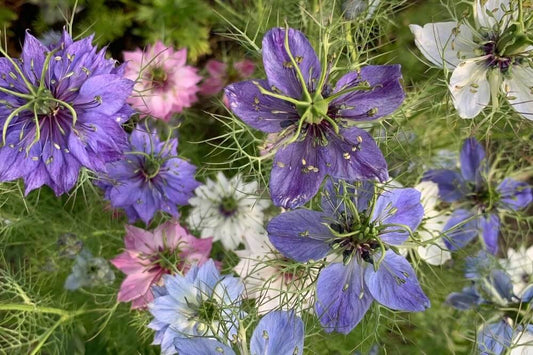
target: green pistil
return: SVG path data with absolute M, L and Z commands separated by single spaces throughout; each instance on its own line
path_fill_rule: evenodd
M 238 201 L 232 196 L 226 196 L 222 198 L 219 206 L 219 210 L 224 216 L 229 217 L 235 214 L 238 208 Z
M 146 159 L 143 172 L 147 180 L 154 178 L 159 174 L 161 165 L 161 160 L 156 158 L 156 157 L 151 156 Z
M 180 250 L 178 249 L 171 250 L 166 248 L 155 255 L 154 259 L 153 264 L 156 264 L 163 269 L 173 272 L 179 271 L 179 267 L 182 262 L 180 255 Z
M 166 82 L 168 76 L 167 75 L 166 71 L 161 67 L 155 67 L 153 68 L 152 68 L 150 73 L 153 86 L 158 87 L 163 87 Z
M 203 301 L 198 308 L 197 313 L 198 311 L 198 317 L 203 323 L 208 324 L 221 320 L 219 308 L 217 304 L 214 299 L 210 298 L 210 299 Z

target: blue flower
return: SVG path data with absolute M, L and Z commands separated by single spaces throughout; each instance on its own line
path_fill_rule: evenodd
M 154 300 L 148 307 L 150 312 L 155 318 L 149 325 L 150 328 L 156 330 L 155 338 L 153 344 L 160 344 L 163 355 L 177 353 L 174 344 L 176 338 L 205 337 L 216 337 L 226 339 L 230 339 L 237 334 L 238 322 L 237 318 L 240 314 L 241 296 L 244 290 L 244 286 L 239 278 L 228 276 L 221 276 L 214 263 L 211 259 L 201 267 L 193 266 L 185 276 L 177 275 L 164 275 L 164 288 L 157 287 L 153 288 Z
M 106 59 L 105 50 L 97 51 L 91 44 L 92 36 L 74 42 L 66 31 L 58 42 L 47 47 L 27 32 L 20 60 L 0 57 L 0 131 L 1 135 L 0 156 L 0 182 L 23 178 L 26 185 L 25 194 L 44 185 L 51 187 L 57 196 L 66 192 L 76 185 L 81 167 L 100 172 L 105 171 L 107 163 L 121 159 L 123 150 L 127 147 L 127 136 L 120 125 L 134 112 L 126 103 L 134 83 L 124 77 L 124 66 L 116 67 L 114 59 Z
M 176 156 L 178 143 L 177 139 L 170 139 L 165 142 L 161 142 L 156 132 L 148 132 L 138 127 L 130 135 L 130 146 L 125 159 L 107 165 L 107 174 L 102 175 L 97 183 L 105 192 L 105 198 L 111 201 L 113 207 L 125 209 L 131 223 L 139 219 L 148 224 L 158 210 L 166 212 L 177 218 L 180 215 L 176 205 L 186 205 L 188 201 L 193 195 L 194 190 L 199 184 L 194 178 L 196 167 L 188 162 Z
M 481 233 L 487 250 L 494 255 L 498 250 L 498 237 L 500 225 L 499 211 L 506 210 L 515 211 L 524 208 L 532 202 L 533 198 L 530 186 L 525 183 L 516 181 L 510 178 L 505 178 L 500 184 L 495 187 L 487 181 L 488 165 L 483 147 L 474 138 L 470 138 L 465 141 L 460 154 L 461 171 L 442 169 L 427 171 L 422 180 L 436 182 L 439 187 L 439 195 L 442 200 L 449 203 L 456 203 L 460 206 L 453 213 L 443 230 L 446 234 L 445 243 L 451 251 L 460 249 L 467 245 L 472 239 Z
M 264 316 L 260 321 L 253 332 L 250 344 L 250 353 L 260 355 L 299 355 L 303 354 L 304 337 L 304 325 L 301 319 L 292 312 L 278 311 L 273 311 Z M 196 355 L 217 354 L 236 355 L 232 348 L 214 339 L 204 338 L 176 338 L 174 343 L 179 354 Z
M 378 179 L 384 182 L 388 177 L 387 165 L 382 153 L 374 140 L 366 131 L 355 126 L 357 122 L 374 120 L 392 113 L 400 106 L 404 99 L 404 92 L 400 83 L 401 75 L 400 65 L 368 66 L 342 76 L 333 88 L 327 83 L 329 71 L 325 62 L 321 65 L 318 57 L 305 35 L 294 29 L 273 28 L 263 38 L 263 63 L 268 80 L 250 80 L 229 85 L 225 90 L 231 110 L 248 125 L 267 133 L 280 133 L 280 139 L 276 144 L 279 148 L 275 155 L 270 181 L 270 194 L 275 205 L 287 208 L 295 208 L 309 201 L 317 192 L 326 175 L 341 179 Z
M 356 189 L 346 186 L 345 182 L 334 184 L 328 181 L 322 200 L 322 212 L 300 209 L 286 212 L 272 219 L 267 228 L 271 242 L 282 254 L 300 262 L 322 259 L 329 253 L 333 252 L 343 257 L 343 262 L 331 263 L 320 272 L 317 285 L 317 299 L 315 310 L 323 326 L 327 332 L 335 331 L 348 333 L 358 324 L 374 300 L 391 309 L 409 311 L 422 311 L 429 306 L 430 302 L 420 287 L 414 271 L 406 259 L 387 247 L 399 246 L 407 240 L 410 232 L 417 228 L 423 217 L 423 208 L 420 202 L 420 194 L 417 190 L 409 188 L 387 190 L 378 195 L 374 193 L 375 186 L 369 182 L 364 183 Z
M 89 250 L 83 249 L 76 257 L 72 268 L 72 272 L 67 278 L 64 285 L 64 288 L 72 291 L 84 287 L 92 287 L 111 284 L 115 279 L 115 275 L 108 262 L 106 259 L 99 257 L 93 257 Z

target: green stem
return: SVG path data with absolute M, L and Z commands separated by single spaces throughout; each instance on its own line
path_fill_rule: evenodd
M 15 116 L 17 116 L 20 112 L 30 108 L 34 101 L 30 101 L 24 105 L 19 107 L 11 112 L 11 113 L 7 118 L 3 126 L 2 131 L 2 140 L 4 146 L 6 143 L 7 128 Z
M 261 94 L 268 96 L 269 96 L 282 100 L 292 103 L 295 105 L 300 106 L 305 106 L 309 104 L 306 102 L 300 101 L 293 98 L 278 94 L 276 94 L 263 88 L 258 82 L 254 81 L 251 82 L 255 85 L 256 85 L 259 90 Z
M 307 85 L 304 78 L 299 66 L 292 54 L 289 47 L 289 38 L 288 36 L 289 28 L 287 24 L 285 31 L 285 36 L 284 43 L 285 49 L 287 53 L 296 72 L 298 79 L 299 80 L 301 84 L 304 97 L 307 102 L 311 102 L 312 100 L 311 96 L 308 90 Z
M 33 96 L 31 95 L 21 93 L 13 91 L 10 90 L 2 87 L 0 87 L 0 91 L 1 91 L 7 94 L 18 97 L 30 100 L 33 99 Z

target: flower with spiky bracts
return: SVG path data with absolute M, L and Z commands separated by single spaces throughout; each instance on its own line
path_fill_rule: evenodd
M 230 109 L 247 124 L 266 133 L 280 133 L 270 179 L 270 192 L 274 204 L 288 208 L 295 208 L 309 201 L 317 192 L 326 174 L 341 179 L 353 180 L 376 179 L 383 181 L 388 179 L 387 163 L 373 138 L 364 130 L 355 126 L 357 122 L 374 120 L 389 114 L 396 110 L 404 100 L 404 92 L 400 82 L 401 74 L 399 65 L 367 66 L 342 76 L 332 88 L 327 82 L 330 72 L 325 58 L 321 67 L 319 58 L 306 37 L 299 31 L 292 29 L 273 28 L 263 37 L 263 59 L 267 80 L 252 80 L 229 85 L 225 90 Z M 324 40 L 324 51 L 327 55 L 328 41 Z
M 176 205 L 186 205 L 194 190 L 199 184 L 194 178 L 196 167 L 183 159 L 176 157 L 178 142 L 176 138 L 161 142 L 156 132 L 149 132 L 137 126 L 129 137 L 130 147 L 125 153 L 126 158 L 122 160 L 108 164 L 107 173 L 101 176 L 97 183 L 105 192 L 105 198 L 111 201 L 111 206 L 124 209 L 131 223 L 139 219 L 148 224 L 156 212 L 160 210 L 168 213 L 176 218 L 180 216 Z
M 133 81 L 124 78 L 124 66 L 116 67 L 114 59 L 106 59 L 104 50 L 97 52 L 92 43 L 92 36 L 74 42 L 66 31 L 58 42 L 47 47 L 27 32 L 20 59 L 14 59 L 7 56 L 0 58 L 0 131 L 1 135 L 0 160 L 0 181 L 10 181 L 19 178 L 24 179 L 27 193 L 44 185 L 51 187 L 58 196 L 70 190 L 77 182 L 80 169 L 84 167 L 94 171 L 104 171 L 107 163 L 121 159 L 123 150 L 127 147 L 127 137 L 121 126 L 134 111 L 125 103 L 132 91 Z
M 510 0 L 474 0 L 474 25 L 464 22 L 444 22 L 430 23 L 423 26 L 409 25 L 415 37 L 415 43 L 422 53 L 432 64 L 449 69 L 452 73 L 449 83 L 449 87 L 455 108 L 461 118 L 472 118 L 478 115 L 488 104 L 491 99 L 495 109 L 498 105 L 498 94 L 501 90 L 507 100 L 517 113 L 526 118 L 533 120 L 533 99 L 532 95 L 533 79 L 532 57 L 533 53 L 533 40 L 530 34 L 533 21 L 533 13 L 518 1 Z

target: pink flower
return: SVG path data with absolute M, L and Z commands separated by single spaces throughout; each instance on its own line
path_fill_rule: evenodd
M 126 235 L 124 241 L 127 250 L 110 261 L 127 275 L 122 284 L 117 297 L 119 302 L 127 302 L 132 301 L 132 309 L 144 307 L 154 299 L 150 287 L 160 281 L 163 274 L 179 272 L 186 274 L 193 264 L 201 265 L 208 260 L 212 245 L 212 238 L 202 239 L 195 238 L 176 222 L 170 221 L 158 227 L 152 232 L 141 229 L 130 225 L 126 225 Z
M 228 67 L 227 64 L 216 60 L 209 60 L 206 64 L 206 69 L 209 75 L 203 82 L 200 87 L 200 94 L 207 96 L 210 95 L 214 95 L 220 92 L 227 84 L 250 77 L 255 72 L 255 63 L 246 59 L 245 60 L 233 63 L 233 70 L 228 71 Z
M 138 95 L 131 96 L 128 102 L 145 116 L 149 115 L 168 122 L 173 114 L 181 112 L 185 108 L 189 107 L 198 100 L 196 95 L 199 90 L 198 84 L 201 78 L 197 73 L 197 69 L 186 65 L 187 50 L 183 49 L 176 51 L 170 47 L 166 47 L 162 42 L 158 41 L 153 46 L 149 46 L 144 52 L 140 49 L 130 52 L 124 52 L 124 60 L 127 62 L 125 76 L 130 79 L 136 81 L 134 89 Z

